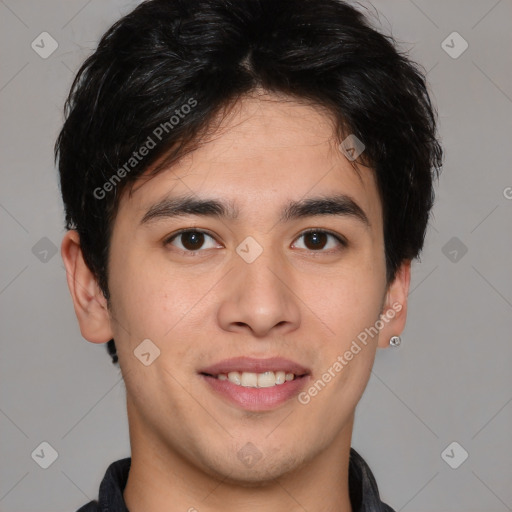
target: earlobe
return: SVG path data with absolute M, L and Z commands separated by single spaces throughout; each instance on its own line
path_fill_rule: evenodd
M 383 326 L 379 334 L 379 340 L 378 345 L 381 349 L 390 346 L 390 341 L 393 336 L 400 336 L 405 327 L 407 314 L 408 296 L 410 283 L 411 261 L 407 260 L 402 263 L 397 271 L 395 278 L 388 287 L 381 317 Z
M 65 234 L 61 246 L 61 254 L 66 270 L 67 283 L 72 297 L 75 311 L 79 324 L 82 336 L 89 341 L 95 343 L 105 343 L 113 338 L 110 322 L 110 316 L 107 306 L 107 301 L 100 288 L 94 275 L 85 263 L 81 249 L 79 235 L 76 230 L 70 230 Z

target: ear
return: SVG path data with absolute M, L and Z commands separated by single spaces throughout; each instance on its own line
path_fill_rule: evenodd
M 78 320 L 82 336 L 87 340 L 94 343 L 105 343 L 113 338 L 110 322 L 110 316 L 107 306 L 107 301 L 97 282 L 95 277 L 84 261 L 78 232 L 70 229 L 64 236 L 61 246 L 61 256 L 66 267 L 67 281 L 74 305 L 75 313 Z
M 407 302 L 410 282 L 411 260 L 407 260 L 402 263 L 397 272 L 394 280 L 389 284 L 380 317 L 384 325 L 379 334 L 378 347 L 385 348 L 389 346 L 389 341 L 392 336 L 399 336 L 403 331 L 405 327 L 407 314 Z

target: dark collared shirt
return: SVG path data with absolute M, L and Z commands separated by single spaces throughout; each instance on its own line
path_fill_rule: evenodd
M 379 493 L 375 479 L 364 459 L 351 447 L 349 462 L 349 495 L 353 512 L 396 512 L 380 500 Z M 123 492 L 127 482 L 131 462 L 131 458 L 126 458 L 112 463 L 108 468 L 99 488 L 99 501 L 92 501 L 80 508 L 77 512 L 128 512 L 123 496 Z

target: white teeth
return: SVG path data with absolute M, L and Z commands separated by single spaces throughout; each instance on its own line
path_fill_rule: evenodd
M 256 373 L 244 372 L 243 372 L 240 379 L 241 381 L 241 385 L 244 387 L 257 387 L 258 385 L 258 376 Z
M 262 373 L 257 376 L 257 383 L 258 387 L 262 388 L 263 387 L 271 387 L 277 384 L 276 377 L 274 373 L 275 372 L 267 371 L 269 372 Z
M 231 383 L 245 387 L 256 387 L 261 388 L 284 384 L 284 382 L 293 380 L 296 376 L 292 373 L 286 373 L 283 371 L 276 371 L 278 372 L 268 371 L 263 373 L 243 372 L 234 371 L 227 374 L 220 374 L 216 376 L 220 380 L 229 380 Z
M 227 376 L 229 381 L 235 384 L 240 385 L 241 385 L 241 377 L 239 372 L 229 372 Z
M 284 371 L 279 371 L 275 373 L 276 384 L 282 384 L 285 382 L 285 378 L 286 374 Z

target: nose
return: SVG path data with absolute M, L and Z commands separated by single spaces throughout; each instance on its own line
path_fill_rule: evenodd
M 231 332 L 248 332 L 257 337 L 265 337 L 272 333 L 283 335 L 298 328 L 301 320 L 298 296 L 294 295 L 291 271 L 278 256 L 269 250 L 265 250 L 255 261 L 248 263 L 236 255 L 234 262 L 235 268 L 230 272 L 230 276 L 223 285 L 222 297 L 218 312 L 218 321 L 222 329 Z

